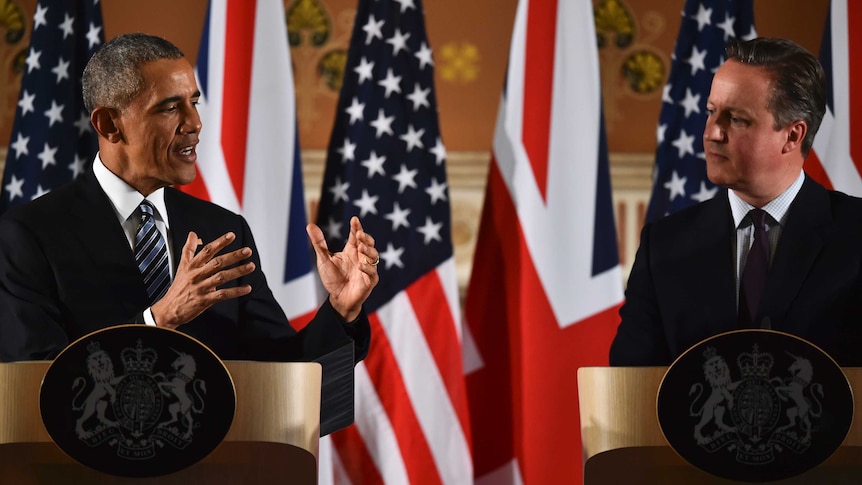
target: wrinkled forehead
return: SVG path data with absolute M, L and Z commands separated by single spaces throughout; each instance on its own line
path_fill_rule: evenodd
M 180 59 L 161 59 L 143 64 L 140 68 L 143 85 L 137 97 L 144 97 L 150 103 L 158 103 L 165 99 L 174 98 L 184 99 L 199 96 L 198 88 L 195 80 L 194 71 L 191 65 L 185 58 Z

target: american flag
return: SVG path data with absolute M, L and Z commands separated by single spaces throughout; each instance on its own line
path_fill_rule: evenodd
M 820 60 L 827 77 L 827 111 L 815 139 L 813 148 L 805 162 L 805 171 L 824 186 L 857 196 L 862 196 L 862 96 L 857 89 L 853 90 L 851 86 L 860 86 L 862 82 L 862 35 L 852 35 L 862 33 L 862 3 L 857 1 L 833 0 L 830 5 L 821 45 Z
M 465 307 L 465 342 L 475 342 L 475 346 L 465 345 L 465 366 L 474 443 L 474 463 L 478 485 L 577 484 L 582 480 L 577 371 L 580 366 L 607 366 L 610 346 L 618 325 L 623 292 L 612 206 L 608 158 L 603 125 L 599 65 L 591 0 L 521 0 L 517 9 L 508 63 L 505 93 L 500 103 L 484 207 Z
M 707 116 L 705 107 L 714 73 L 724 60 L 724 49 L 727 42 L 735 38 L 750 39 L 756 37 L 753 15 L 753 2 L 749 0 L 687 0 L 683 11 L 680 28 L 673 55 L 670 75 L 662 95 L 662 106 L 657 134 L 656 160 L 654 170 L 654 184 L 646 219 L 652 221 L 684 208 L 712 198 L 718 189 L 707 179 L 702 136 Z
M 104 42 L 101 7 L 97 0 L 42 0 L 37 4 L 17 109 L 7 155 L 0 198 L 0 213 L 11 207 L 30 201 L 72 180 L 89 168 L 97 150 L 97 140 L 84 106 L 81 90 L 81 76 L 88 59 Z
M 325 233 L 330 249 L 344 246 L 350 216 L 358 215 L 366 231 L 375 237 L 380 256 L 380 279 L 365 306 L 370 315 L 373 343 L 368 357 L 356 369 L 356 424 L 333 435 L 336 454 L 336 483 L 460 484 L 472 482 L 469 424 L 461 356 L 461 322 L 451 234 L 449 190 L 445 170 L 446 151 L 440 135 L 433 83 L 434 61 L 426 34 L 421 0 L 359 0 L 334 127 L 330 141 L 317 221 Z

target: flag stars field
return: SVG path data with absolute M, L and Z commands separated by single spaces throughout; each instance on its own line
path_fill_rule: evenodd
M 684 6 L 679 33 L 672 56 L 671 72 L 663 90 L 660 118 L 657 126 L 656 175 L 646 219 L 650 221 L 715 196 L 717 190 L 707 179 L 702 145 L 702 135 L 707 115 L 704 104 L 708 96 L 713 75 L 724 60 L 724 47 L 731 38 L 747 39 L 756 36 L 753 21 L 753 7 L 751 1 L 725 2 L 714 2 L 687 0 Z
M 61 2 L 42 0 L 36 5 L 30 42 L 25 63 L 26 69 L 22 78 L 15 120 L 10 138 L 11 142 L 7 156 L 2 185 L 6 189 L 0 201 L 0 212 L 43 195 L 88 170 L 97 150 L 97 142 L 84 107 L 81 91 L 81 74 L 90 56 L 103 43 L 101 11 L 98 3 L 91 0 L 69 0 Z

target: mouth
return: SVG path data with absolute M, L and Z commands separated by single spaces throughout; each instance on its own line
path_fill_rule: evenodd
M 715 160 L 718 159 L 725 159 L 728 157 L 723 154 L 719 152 L 715 151 L 707 151 L 705 155 L 708 160 L 711 159 Z
M 192 163 L 196 161 L 196 146 L 198 142 L 194 141 L 193 143 L 182 146 L 175 152 L 181 157 Z

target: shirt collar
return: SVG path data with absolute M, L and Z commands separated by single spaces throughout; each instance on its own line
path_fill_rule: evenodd
M 123 223 L 131 217 L 145 198 L 138 191 L 108 169 L 101 160 L 98 152 L 93 164 L 93 172 L 99 184 L 108 197 L 120 222 Z M 164 200 L 164 188 L 160 188 L 146 197 L 156 209 L 156 220 L 162 220 L 169 228 L 168 214 Z
M 773 220 L 777 221 L 779 225 L 784 225 L 789 208 L 804 183 L 805 175 L 801 170 L 796 180 L 782 193 L 763 207 L 762 208 Z M 750 210 L 755 207 L 742 200 L 733 190 L 728 190 L 727 193 L 734 221 L 734 227 L 739 228 L 743 220 Z

